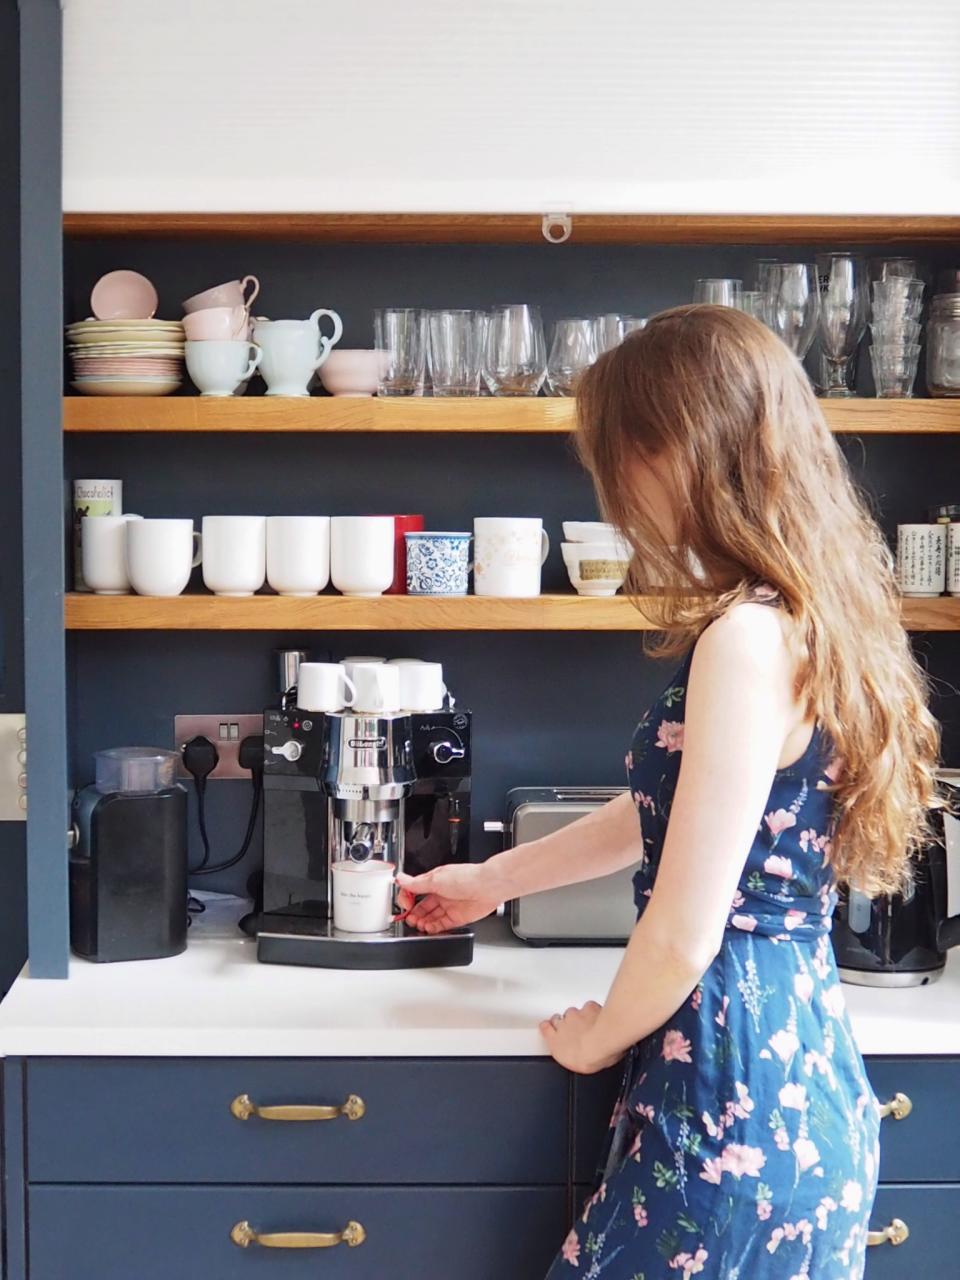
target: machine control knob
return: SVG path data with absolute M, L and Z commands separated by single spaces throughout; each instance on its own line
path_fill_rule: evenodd
M 431 753 L 435 762 L 441 765 L 446 765 L 455 760 L 462 760 L 466 754 L 465 748 L 446 741 L 440 741 L 432 744 Z
M 278 755 L 290 762 L 294 762 L 300 759 L 303 753 L 303 746 L 300 742 L 290 739 L 281 746 L 274 746 L 270 748 L 272 754 Z

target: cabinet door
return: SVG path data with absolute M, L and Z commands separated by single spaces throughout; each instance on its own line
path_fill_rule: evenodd
M 902 1096 L 909 1101 L 909 1113 L 898 1120 L 892 1113 L 882 1121 L 880 1177 L 882 1182 L 960 1182 L 960 1146 L 946 1137 L 960 1132 L 960 1058 L 872 1058 L 867 1060 L 868 1075 L 882 1105 Z
M 594 1076 L 574 1076 L 573 1182 L 588 1186 L 594 1181 L 596 1170 L 608 1133 L 610 1119 L 622 1080 L 622 1069 L 619 1065 Z
M 874 1231 L 882 1230 L 896 1220 L 906 1223 L 910 1236 L 898 1246 L 886 1243 L 868 1248 L 865 1280 L 916 1280 L 920 1277 L 953 1277 L 958 1274 L 956 1224 L 960 1211 L 960 1185 L 932 1184 L 924 1186 L 893 1184 L 880 1187 L 871 1218 L 871 1226 Z
M 567 1197 L 565 1188 L 340 1187 L 335 1188 L 52 1186 L 30 1190 L 30 1280 L 170 1280 L 171 1276 L 201 1277 L 205 1280 L 318 1280 L 371 1280 L 375 1277 L 405 1280 L 532 1280 L 544 1275 L 566 1233 Z M 230 1238 L 236 1224 L 245 1222 L 257 1232 L 340 1232 L 350 1221 L 362 1225 L 366 1240 L 355 1248 L 342 1244 L 324 1248 L 241 1247 Z

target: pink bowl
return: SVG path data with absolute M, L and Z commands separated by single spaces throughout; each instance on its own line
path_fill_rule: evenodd
M 157 292 L 151 281 L 139 273 L 125 269 L 109 272 L 96 282 L 91 294 L 91 310 L 96 318 L 102 320 L 127 319 L 150 319 L 155 315 L 158 303 Z
M 336 396 L 370 396 L 376 393 L 380 377 L 388 365 L 389 353 L 376 350 L 338 348 L 331 352 L 319 371 L 320 380 L 327 391 Z

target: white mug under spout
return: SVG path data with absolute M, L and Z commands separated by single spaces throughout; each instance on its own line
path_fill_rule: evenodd
M 389 928 L 394 919 L 394 893 L 396 880 L 394 863 L 373 859 L 362 861 L 344 859 L 332 862 L 332 888 L 334 928 L 348 932 L 363 933 L 379 932 Z

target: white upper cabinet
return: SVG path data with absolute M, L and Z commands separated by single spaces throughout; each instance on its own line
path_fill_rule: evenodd
M 67 211 L 642 212 L 952 214 L 960 213 L 960 4 L 935 0 L 65 0 L 64 194 Z

